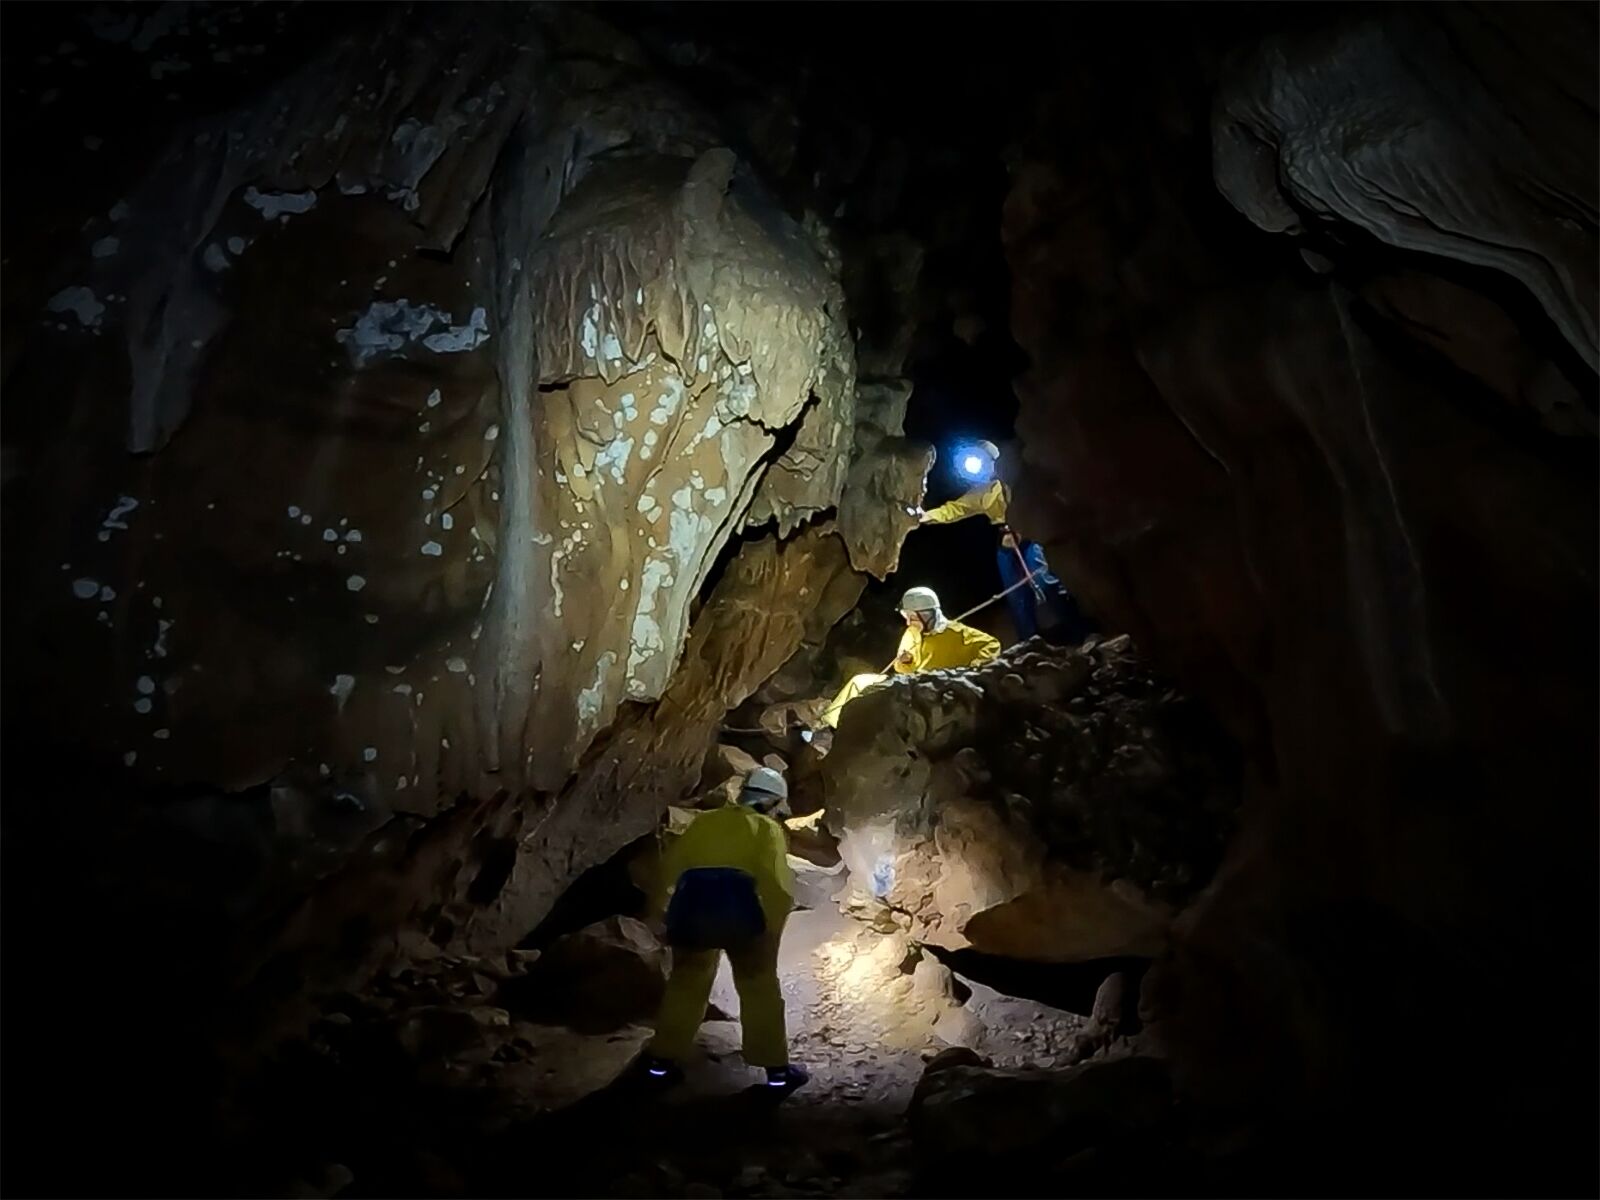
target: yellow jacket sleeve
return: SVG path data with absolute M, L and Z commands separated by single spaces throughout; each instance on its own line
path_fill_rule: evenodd
M 922 519 L 924 524 L 948 524 L 977 515 L 987 516 L 992 524 L 1005 524 L 1007 517 L 1007 497 L 1005 485 L 996 478 L 983 488 L 974 488 L 960 496 L 925 512 Z
M 917 632 L 908 626 L 902 635 L 892 667 L 895 672 L 901 674 L 913 673 L 921 668 L 917 660 L 921 639 Z M 902 657 L 908 654 L 912 655 L 912 661 L 909 665 L 902 661 Z
M 793 876 L 787 860 L 788 844 L 786 832 L 778 822 L 763 815 L 759 819 L 761 830 L 763 868 L 757 875 L 759 892 L 764 913 L 770 925 L 777 925 L 786 919 L 793 906 Z
M 963 643 L 970 655 L 969 661 L 970 665 L 980 665 L 993 660 L 1000 654 L 1001 644 L 995 637 L 973 627 L 961 625 Z
M 669 838 L 663 833 L 657 839 L 661 847 L 658 857 L 658 873 L 650 900 L 650 914 L 654 919 L 664 916 L 670 894 L 684 868 L 682 853 L 685 834 Z

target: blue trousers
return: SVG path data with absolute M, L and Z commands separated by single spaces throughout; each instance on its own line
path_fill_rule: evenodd
M 666 939 L 669 944 L 687 949 L 726 949 L 740 946 L 766 933 L 766 924 L 753 878 L 742 870 L 723 867 L 702 867 L 685 871 L 679 878 L 666 914 Z
M 1025 579 L 1024 561 L 1033 575 L 1033 585 L 1024 585 L 1008 593 L 1006 597 L 1018 636 L 1022 640 L 1040 634 L 1042 625 L 1047 638 L 1069 644 L 1080 644 L 1093 628 L 1059 579 L 1050 571 L 1041 546 L 1032 540 L 1019 543 L 1019 549 L 997 546 L 996 559 L 1003 587 L 1009 587 Z M 1034 585 L 1044 594 L 1041 602 Z

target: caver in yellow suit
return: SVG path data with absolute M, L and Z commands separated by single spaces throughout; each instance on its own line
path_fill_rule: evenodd
M 991 525 L 1003 526 L 1007 524 L 1008 489 L 1000 479 L 993 479 L 984 484 L 978 484 L 961 495 L 922 514 L 921 524 L 951 524 L 979 514 L 988 519 Z
M 901 611 L 907 622 L 892 669 L 899 674 L 975 666 L 991 661 L 1001 652 L 998 640 L 983 631 L 943 617 L 937 596 L 931 589 L 919 587 L 908 590 L 902 600 Z M 821 723 L 835 729 L 843 707 L 863 692 L 887 681 L 888 676 L 880 673 L 862 673 L 851 678 L 820 717 Z
M 788 787 L 779 772 L 763 767 L 751 772 L 744 785 L 739 804 L 704 812 L 665 850 L 655 911 L 665 911 L 667 941 L 672 947 L 672 967 L 647 1060 L 650 1075 L 662 1078 L 676 1077 L 702 1022 L 722 953 L 727 952 L 739 997 L 744 1059 L 752 1065 L 766 1068 L 770 1087 L 794 1087 L 805 1081 L 805 1072 L 789 1063 L 783 1000 L 778 975 L 778 951 L 785 922 L 794 903 L 785 829 L 769 814 L 785 801 Z

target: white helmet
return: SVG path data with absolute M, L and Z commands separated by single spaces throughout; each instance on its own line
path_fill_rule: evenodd
M 787 784 L 781 772 L 763 765 L 752 770 L 744 781 L 740 796 L 741 802 L 762 811 L 776 806 L 787 799 L 788 793 Z
M 904 593 L 900 606 L 900 611 L 909 612 L 938 611 L 941 606 L 937 594 L 930 588 L 918 586 L 909 589 Z
M 997 462 L 1000 455 L 1000 451 L 997 445 L 987 440 L 981 440 L 974 443 L 973 448 L 985 454 L 993 461 Z

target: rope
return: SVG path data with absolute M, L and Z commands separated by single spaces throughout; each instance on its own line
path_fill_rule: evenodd
M 1019 588 L 1033 583 L 1035 573 L 1027 568 L 1025 560 L 1022 560 L 1025 572 L 1024 578 L 1009 586 L 992 596 L 949 620 L 959 622 L 988 607 Z M 761 727 L 736 727 L 722 726 L 720 732 L 736 734 L 768 734 L 774 731 Z M 891 671 L 896 660 L 892 659 L 879 673 L 887 674 Z

